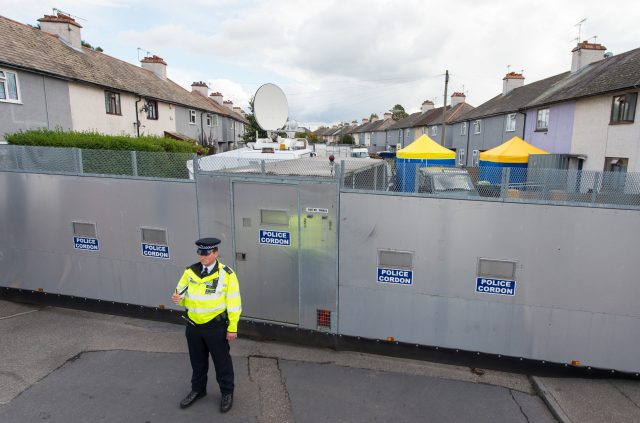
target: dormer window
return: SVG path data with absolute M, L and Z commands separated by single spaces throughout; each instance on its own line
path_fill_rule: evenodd
M 10 102 L 17 103 L 21 102 L 19 86 L 17 73 L 10 71 L 4 70 L 0 70 L 0 101 L 5 102 Z

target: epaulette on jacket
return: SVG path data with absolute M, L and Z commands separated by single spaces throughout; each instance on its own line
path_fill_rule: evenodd
M 224 271 L 228 274 L 233 274 L 233 272 L 229 267 L 225 265 L 223 269 L 224 269 Z

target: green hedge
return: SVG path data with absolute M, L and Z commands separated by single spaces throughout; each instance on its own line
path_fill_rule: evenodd
M 149 136 L 133 137 L 125 135 L 118 136 L 101 134 L 93 132 L 77 132 L 73 131 L 67 132 L 56 130 L 41 129 L 37 130 L 22 131 L 5 135 L 5 139 L 9 144 L 31 146 L 64 147 L 74 147 L 84 149 L 143 151 L 193 153 L 203 149 L 192 143 L 185 141 L 181 141 L 160 137 Z

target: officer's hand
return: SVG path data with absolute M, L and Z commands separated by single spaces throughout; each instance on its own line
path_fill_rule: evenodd
M 177 305 L 179 304 L 182 298 L 179 294 L 175 293 L 171 295 L 171 298 L 172 302 Z
M 237 338 L 237 333 L 235 332 L 227 332 L 226 337 L 227 340 L 230 341 L 231 341 Z

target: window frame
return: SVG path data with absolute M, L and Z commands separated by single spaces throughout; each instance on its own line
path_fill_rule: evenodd
M 3 102 L 17 104 L 22 104 L 22 99 L 18 74 L 16 71 L 7 70 L 7 69 L 0 68 L 0 72 L 4 74 L 4 76 L 0 77 L 4 84 L 3 92 L 4 98 L 0 98 L 0 102 Z M 9 89 L 8 85 L 9 83 L 9 79 L 7 75 L 9 73 L 14 75 L 15 79 L 15 87 L 17 99 L 13 99 L 9 98 Z
M 549 127 L 549 126 L 550 109 L 548 107 L 546 108 L 537 109 L 536 118 L 536 124 L 535 131 L 538 132 L 547 132 Z M 546 126 L 539 126 L 540 121 L 540 113 L 546 111 Z
M 190 125 L 194 125 L 196 124 L 197 116 L 196 110 L 192 109 L 189 109 L 189 123 Z
M 159 119 L 159 115 L 158 102 L 155 100 L 148 100 L 146 104 L 147 108 L 146 116 L 148 120 L 157 120 Z
M 612 100 L 610 116 L 610 125 L 625 124 L 630 124 L 634 123 L 637 106 L 637 102 L 638 92 L 629 92 L 623 94 L 612 96 Z M 633 107 L 633 111 L 629 113 L 629 109 L 622 117 L 620 108 L 618 108 L 618 112 L 616 117 L 614 119 L 614 109 L 617 98 L 622 98 L 633 97 L 633 103 L 631 107 Z M 630 102 L 626 102 L 627 104 L 631 104 Z M 630 118 L 626 115 L 631 115 Z
M 212 114 L 207 114 L 206 117 L 206 123 L 208 127 L 212 127 Z
M 467 134 L 467 121 L 463 122 L 462 123 L 460 131 L 460 136 L 466 136 Z
M 115 91 L 109 90 L 105 90 L 105 106 L 106 114 L 118 116 L 122 116 L 121 102 L 121 98 L 120 93 Z M 113 95 L 116 100 L 115 106 L 116 112 L 110 111 L 111 107 L 111 100 L 110 95 Z
M 517 123 L 517 118 L 516 113 L 511 113 L 506 115 L 505 130 L 505 132 L 514 132 L 516 131 Z
M 438 127 L 439 126 L 435 125 L 431 127 L 431 135 L 434 136 L 438 136 Z
M 481 124 L 482 120 L 480 119 L 478 119 L 473 122 L 474 128 L 474 135 L 477 135 L 482 133 L 482 126 Z

